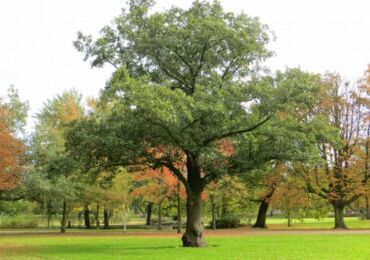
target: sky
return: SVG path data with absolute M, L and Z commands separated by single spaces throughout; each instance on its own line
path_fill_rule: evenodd
M 3 96 L 10 85 L 14 85 L 18 89 L 21 99 L 29 101 L 31 107 L 28 131 L 32 129 L 35 114 L 41 109 L 44 102 L 67 89 L 75 88 L 86 97 L 98 95 L 113 71 L 112 67 L 107 66 L 101 69 L 90 67 L 89 63 L 83 61 L 83 55 L 75 50 L 72 43 L 76 38 L 77 30 L 98 37 L 99 30 L 105 25 L 110 24 L 114 17 L 120 14 L 121 8 L 125 6 L 126 0 L 0 0 L 0 96 Z M 276 40 L 268 46 L 275 52 L 275 56 L 268 61 L 268 66 L 273 70 L 299 66 L 305 70 L 321 73 L 328 71 L 338 72 L 347 79 L 354 81 L 362 75 L 370 61 L 370 1 L 366 0 L 249 0 L 220 0 L 226 11 L 244 12 L 250 16 L 258 16 L 263 24 L 267 24 L 276 36 Z M 164 10 L 173 5 L 185 8 L 189 7 L 192 1 L 181 0 L 157 0 L 156 10 Z

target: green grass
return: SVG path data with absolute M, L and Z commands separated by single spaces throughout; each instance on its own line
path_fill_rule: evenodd
M 279 229 L 329 229 L 334 227 L 334 218 L 324 218 L 319 220 L 312 218 L 305 218 L 303 222 L 301 222 L 298 220 L 294 220 L 292 227 L 288 228 L 287 225 L 287 220 L 283 218 L 267 218 L 267 224 L 269 228 L 274 229 L 278 228 Z M 370 228 L 370 220 L 363 220 L 357 217 L 345 217 L 345 221 L 346 225 L 350 228 Z
M 370 255 L 370 234 L 345 234 L 317 235 L 309 234 L 305 235 L 299 234 L 280 235 L 267 233 L 267 234 L 230 237 L 208 237 L 209 248 L 181 248 L 179 238 L 159 237 L 107 236 L 40 236 L 36 237 L 24 236 L 7 236 L 0 237 L 0 259 L 7 259 L 110 259 L 228 259 L 368 259 Z

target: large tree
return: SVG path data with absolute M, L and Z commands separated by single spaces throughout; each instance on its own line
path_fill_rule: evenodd
M 70 150 L 90 167 L 99 166 L 114 166 L 147 165 L 153 168 L 166 167 L 183 183 L 187 194 L 187 216 L 186 231 L 182 238 L 184 246 L 200 247 L 204 245 L 201 206 L 201 194 L 207 184 L 225 172 L 226 156 L 218 149 L 219 141 L 254 131 L 271 119 L 282 104 L 288 102 L 291 94 L 291 87 L 277 95 L 273 80 L 269 77 L 262 79 L 258 76 L 261 69 L 261 63 L 272 54 L 266 48 L 270 35 L 265 25 L 243 13 L 237 15 L 225 12 L 218 2 L 210 3 L 197 1 L 187 10 L 172 8 L 163 12 L 149 12 L 153 1 L 130 1 L 128 9 L 115 19 L 114 24 L 103 28 L 101 37 L 94 41 L 92 37 L 79 33 L 75 46 L 92 61 L 92 66 L 101 66 L 108 63 L 118 68 L 102 93 L 100 106 L 106 108 L 89 119 L 78 123 L 68 137 Z M 186 174 L 178 168 L 179 163 L 186 166 Z

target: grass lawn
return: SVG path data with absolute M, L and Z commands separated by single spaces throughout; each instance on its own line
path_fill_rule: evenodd
M 287 227 L 287 220 L 283 218 L 267 218 L 267 224 L 270 229 L 329 229 L 334 227 L 334 218 L 325 218 L 318 220 L 314 218 L 305 218 L 302 222 L 298 220 L 294 220 L 292 228 Z M 370 220 L 362 220 L 357 217 L 345 217 L 344 221 L 349 228 L 365 228 L 370 229 Z
M 124 259 L 241 259 L 370 259 L 370 234 L 346 234 L 346 232 L 329 234 L 304 234 L 300 233 L 280 234 L 274 231 L 257 234 L 230 236 L 223 236 L 213 235 L 206 238 L 210 246 L 206 248 L 181 248 L 180 236 L 157 236 L 153 237 L 114 235 L 107 236 L 101 235 L 97 236 L 61 235 L 39 235 L 34 237 L 28 236 L 0 236 L 0 259 Z

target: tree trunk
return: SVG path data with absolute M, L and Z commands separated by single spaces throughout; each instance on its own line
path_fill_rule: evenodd
M 177 203 L 178 201 L 177 206 L 177 233 L 181 233 L 182 226 L 181 211 L 181 205 L 180 188 L 180 182 L 178 182 L 177 189 L 178 194 L 177 195 Z
M 108 205 L 104 205 L 103 217 L 104 219 L 104 229 L 109 229 L 109 208 L 106 206 Z
M 186 166 L 188 175 L 187 178 L 187 190 L 186 188 L 187 196 L 186 211 L 187 213 L 186 230 L 182 238 L 183 246 L 186 247 L 203 247 L 207 246 L 207 245 L 203 238 L 203 228 L 201 205 L 201 194 L 203 190 L 204 184 L 201 175 L 201 170 L 197 162 L 198 158 L 196 155 L 187 154 L 187 161 Z
M 229 200 L 226 195 L 225 193 L 222 194 L 221 203 L 222 201 L 221 206 L 221 217 L 219 218 L 224 219 L 228 219 L 229 217 Z
M 216 207 L 214 199 L 214 195 L 212 195 L 210 196 L 211 208 L 212 219 L 211 222 L 211 228 L 214 230 L 216 230 L 217 226 L 216 228 Z
M 162 230 L 162 204 L 163 200 L 162 198 L 158 205 L 158 230 Z
M 334 228 L 337 229 L 346 229 L 347 227 L 344 222 L 344 206 L 342 204 L 338 203 L 333 203 L 334 210 L 335 216 L 335 224 Z
M 152 222 L 151 220 L 153 208 L 153 202 L 149 202 L 151 203 L 148 203 L 147 210 L 146 220 L 146 224 L 147 226 L 151 226 Z
M 125 233 L 127 230 L 127 210 L 126 205 L 127 204 L 123 203 L 123 232 Z
M 100 225 L 99 216 L 99 212 L 100 206 L 99 208 L 99 203 L 97 203 L 96 208 L 96 229 L 99 229 Z
M 50 228 L 51 216 L 51 203 L 52 202 L 48 201 L 47 206 L 47 228 Z
M 67 215 L 66 217 L 67 213 L 67 205 L 66 201 L 63 201 L 63 209 L 62 213 L 61 228 L 61 233 L 64 233 L 66 230 L 66 221 Z
M 256 221 L 256 223 L 251 227 L 256 228 L 267 228 L 266 223 L 266 217 L 269 205 L 269 203 L 264 200 L 263 200 L 260 205 Z
M 291 218 L 290 209 L 288 209 L 287 212 L 287 220 L 288 224 L 287 222 L 288 227 L 291 227 L 292 225 Z
M 370 219 L 370 210 L 369 201 L 369 197 L 366 193 L 365 200 L 365 208 L 366 206 L 365 217 L 366 219 Z
M 85 228 L 87 229 L 91 229 L 90 215 L 90 211 L 88 205 L 88 204 L 85 205 L 84 214 L 84 218 Z
M 266 218 L 269 205 L 269 203 L 273 195 L 276 188 L 276 183 L 274 183 L 270 188 L 269 192 L 263 197 L 260 205 L 256 221 L 256 223 L 251 227 L 256 228 L 267 228 L 266 223 Z M 271 210 L 271 214 L 272 216 L 272 212 Z
M 182 238 L 184 248 L 185 247 L 202 247 L 207 246 L 203 238 L 203 228 L 201 206 L 201 193 L 192 194 L 188 195 L 186 208 L 187 214 L 186 231 Z

